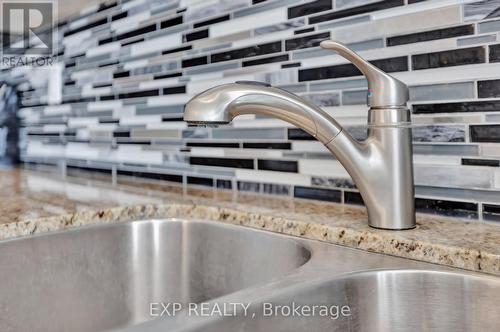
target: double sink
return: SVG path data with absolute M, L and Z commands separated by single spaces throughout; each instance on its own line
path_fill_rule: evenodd
M 500 324 L 500 278 L 416 261 L 378 254 L 216 222 L 171 219 L 127 222 L 96 226 L 0 242 L 0 331 L 186 331 L 463 331 L 497 331 Z

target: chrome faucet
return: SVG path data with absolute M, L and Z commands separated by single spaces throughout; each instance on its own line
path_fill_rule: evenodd
M 184 120 L 193 124 L 227 124 L 236 116 L 244 114 L 257 114 L 275 117 L 301 128 L 323 143 L 336 157 L 350 175 L 358 188 L 368 211 L 369 225 L 376 228 L 395 230 L 411 229 L 415 227 L 414 189 L 412 151 L 412 137 L 410 112 L 406 106 L 409 97 L 408 88 L 404 83 L 385 73 L 362 58 L 344 45 L 334 41 L 322 41 L 320 47 L 333 50 L 351 62 L 366 76 L 368 83 L 368 91 L 367 102 L 370 107 L 368 114 L 368 138 L 361 142 L 356 140 L 329 115 L 318 107 L 291 93 L 264 83 L 243 81 L 214 87 L 193 97 L 185 106 Z

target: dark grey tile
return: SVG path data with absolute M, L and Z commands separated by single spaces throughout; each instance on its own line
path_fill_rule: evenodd
M 118 71 L 120 72 L 116 72 L 113 74 L 113 78 L 121 78 L 130 76 L 130 72 L 128 71 Z
M 497 45 L 490 45 L 489 48 L 489 56 L 490 62 L 500 62 L 500 44 L 495 44 Z
M 493 221 L 500 221 L 500 205 L 488 204 L 483 204 L 482 208 L 483 212 L 483 218 L 484 220 Z
M 250 143 L 243 143 L 243 148 L 252 149 L 273 149 L 286 150 L 290 150 L 291 148 L 291 143 L 287 142 L 279 143 L 275 143 L 271 142 L 267 143 L 268 142 L 262 143 L 258 142 L 254 143 L 248 142 Z
M 201 157 L 190 157 L 189 160 L 191 165 L 215 166 L 220 167 L 242 168 L 245 169 L 254 169 L 254 163 L 253 159 L 247 159 L 227 158 L 223 158 Z
M 291 63 L 283 64 L 282 63 L 281 68 L 285 69 L 289 68 L 300 67 L 301 65 L 301 63 L 299 62 L 295 62 Z
M 461 163 L 462 165 L 469 166 L 476 166 L 495 167 L 500 167 L 500 160 L 489 159 L 469 158 L 462 158 Z
M 306 33 L 313 32 L 315 31 L 315 27 L 313 26 L 311 27 L 309 27 L 295 30 L 294 33 L 294 35 L 302 34 Z
M 289 128 L 288 131 L 288 139 L 293 140 L 316 140 L 314 137 L 303 130 L 299 128 Z
M 466 65 L 473 64 L 484 63 L 486 59 L 484 47 L 471 47 L 473 48 L 468 48 L 423 54 L 413 55 L 412 58 L 412 66 L 414 70 L 418 70 L 425 69 L 445 67 Z
M 394 36 L 387 38 L 387 46 L 394 46 L 406 44 L 415 43 L 434 40 L 456 37 L 474 34 L 474 25 L 463 25 L 461 26 L 433 30 L 409 34 Z
M 298 162 L 296 161 L 274 160 L 267 160 L 259 159 L 258 162 L 258 168 L 259 170 L 263 170 L 283 172 L 297 173 L 298 171 Z
M 224 15 L 223 15 L 213 18 L 207 20 L 199 21 L 193 25 L 194 28 L 198 28 L 201 27 L 218 23 L 226 21 L 230 19 L 230 15 L 228 14 Z
M 338 78 L 356 76 L 362 76 L 361 72 L 352 64 L 345 64 L 343 65 L 339 65 L 322 67 L 305 69 L 299 70 L 299 81 L 309 81 L 333 78 Z M 390 58 L 370 61 L 373 65 L 386 72 L 391 73 L 389 72 L 408 71 L 408 65 L 407 56 L 402 56 L 404 57 Z
M 385 0 L 360 6 L 341 10 L 332 11 L 328 13 L 309 17 L 309 24 L 315 24 L 321 22 L 335 20 L 341 18 L 362 14 L 395 7 L 404 5 L 404 0 Z
M 500 125 L 470 125 L 470 133 L 471 141 L 473 142 L 496 143 L 500 143 Z
M 413 114 L 423 114 L 446 113 L 453 113 L 486 112 L 496 112 L 500 111 L 500 101 L 496 101 L 480 101 L 464 102 L 444 103 L 422 104 L 413 104 Z
M 364 202 L 360 193 L 358 192 L 356 192 L 344 191 L 344 202 L 345 204 L 360 205 L 364 205 Z
M 223 52 L 215 53 L 211 55 L 211 61 L 212 63 L 231 60 L 244 58 L 249 57 L 274 53 L 281 52 L 281 41 L 277 41 L 279 42 L 274 42 L 263 44 L 256 45 L 248 47 Z
M 121 169 L 117 170 L 117 175 L 122 175 L 135 177 L 142 178 L 157 180 L 172 182 L 182 183 L 183 179 L 182 175 L 170 174 L 157 173 L 153 172 L 141 171 L 133 171 Z
M 124 93 L 120 93 L 118 96 L 119 99 L 135 98 L 144 97 L 157 96 L 159 95 L 159 91 L 158 89 L 154 89 L 152 90 L 146 90 L 131 92 Z
M 473 218 L 474 219 L 478 218 L 478 204 L 476 203 L 453 201 L 443 200 L 424 198 L 415 198 L 415 207 L 418 212 L 428 213 L 448 216 Z
M 187 182 L 188 184 L 205 186 L 209 187 L 213 187 L 214 181 L 212 178 L 198 177 L 192 176 L 188 176 L 187 178 Z
M 258 65 L 270 63 L 281 62 L 287 61 L 289 60 L 289 56 L 288 54 L 284 54 L 282 55 L 274 56 L 245 61 L 242 62 L 242 66 L 245 67 L 253 66 Z
M 288 8 L 288 18 L 293 18 L 312 14 L 327 10 L 332 9 L 332 0 L 316 0 L 307 3 L 292 7 Z
M 118 35 L 113 38 L 113 41 L 126 39 L 129 38 L 136 36 L 142 36 L 150 32 L 156 31 L 156 24 L 151 24 L 144 26 Z
M 240 144 L 239 143 L 225 142 L 187 142 L 186 145 L 188 147 L 213 147 L 232 148 L 239 148 Z
M 168 28 L 173 26 L 178 25 L 183 23 L 183 15 L 178 15 L 178 16 L 164 20 L 160 22 L 160 28 L 163 29 Z M 196 29 L 196 26 L 195 27 Z
M 208 63 L 208 59 L 207 56 L 202 56 L 200 57 L 199 57 L 187 59 L 182 60 L 182 66 L 183 68 L 196 66 L 203 65 Z
M 309 187 L 295 186 L 294 189 L 294 197 L 308 199 L 324 201 L 340 203 L 342 198 L 342 192 L 339 190 L 326 189 Z
M 128 16 L 128 12 L 126 11 L 122 12 L 120 12 L 112 15 L 111 18 L 111 20 L 112 22 L 126 17 Z
M 500 97 L 500 79 L 498 80 L 497 80 L 478 81 L 478 97 L 481 98 L 489 98 Z
M 204 30 L 199 30 L 194 32 L 186 33 L 183 37 L 183 41 L 186 42 L 190 42 L 196 40 L 207 38 L 209 37 L 209 29 L 202 29 Z
M 130 134 L 130 130 L 115 130 L 113 133 L 113 137 L 116 138 L 122 138 L 127 137 L 127 138 L 131 136 Z
M 112 172 L 111 168 L 103 168 L 91 167 L 72 165 L 67 165 L 67 174 L 74 176 L 78 176 L 82 174 L 81 171 L 83 171 L 83 173 L 88 172 L 99 173 L 111 175 L 113 173 Z
M 178 86 L 174 87 L 162 88 L 162 93 L 163 95 L 178 94 L 182 94 L 186 93 L 186 86 Z

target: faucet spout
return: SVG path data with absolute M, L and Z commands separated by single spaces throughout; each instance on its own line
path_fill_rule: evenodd
M 369 91 L 368 100 L 371 107 L 368 117 L 369 130 L 367 139 L 361 142 L 356 140 L 334 119 L 327 113 L 311 103 L 296 95 L 260 82 L 238 82 L 214 87 L 192 98 L 185 106 L 184 121 L 195 124 L 218 124 L 231 122 L 235 117 L 245 114 L 256 114 L 274 117 L 290 123 L 304 130 L 324 144 L 344 167 L 354 181 L 362 197 L 368 211 L 369 225 L 376 228 L 396 230 L 415 228 L 415 220 L 413 170 L 410 118 L 410 111 L 404 106 L 408 98 L 408 89 L 403 83 L 384 73 L 341 44 L 335 42 L 327 43 L 323 42 L 321 46 L 337 50 L 340 54 L 353 61 L 368 78 L 370 87 L 378 88 L 376 95 Z
M 184 120 L 193 124 L 222 124 L 231 122 L 237 116 L 247 114 L 256 114 L 274 117 L 290 123 L 304 130 L 324 144 L 330 143 L 342 130 L 341 126 L 325 112 L 313 104 L 287 91 L 258 82 L 245 81 L 216 86 L 196 96 L 185 105 Z

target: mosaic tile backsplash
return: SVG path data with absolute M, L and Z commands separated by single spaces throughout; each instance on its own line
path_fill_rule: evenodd
M 56 53 L 59 66 L 50 70 L 3 69 L 0 79 L 22 81 L 23 161 L 29 163 L 65 164 L 69 170 L 82 169 L 219 188 L 362 205 L 361 198 L 345 170 L 323 146 L 303 131 L 276 119 L 252 116 L 238 117 L 231 125 L 217 128 L 188 127 L 182 120 L 184 103 L 197 93 L 215 85 L 242 80 L 264 81 L 302 96 L 323 108 L 360 140 L 366 136 L 366 82 L 357 69 L 336 54 L 318 47 L 321 40 L 332 39 L 345 43 L 378 67 L 407 83 L 410 87 L 415 157 L 416 204 L 419 211 L 465 217 L 477 220 L 500 221 L 500 0 L 467 1 L 463 0 L 314 0 L 117 0 L 91 8 L 58 27 L 60 39 Z M 55 104 L 47 99 L 47 77 L 57 69 L 62 75 L 62 101 Z

